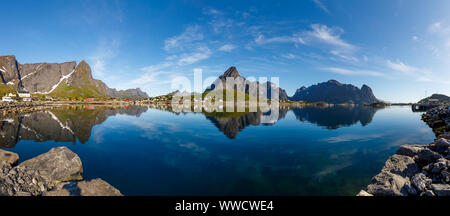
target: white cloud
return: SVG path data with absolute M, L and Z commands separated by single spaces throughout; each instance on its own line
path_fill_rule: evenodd
M 417 70 L 417 68 L 409 66 L 398 60 L 396 61 L 398 62 L 393 62 L 389 60 L 387 62 L 387 66 L 392 69 L 398 71 L 408 74 L 414 74 Z
M 166 39 L 164 49 L 167 51 L 177 50 L 181 50 L 190 43 L 197 41 L 203 40 L 203 35 L 200 31 L 200 27 L 198 25 L 194 25 L 194 26 L 187 27 L 185 31 L 181 34 L 177 36 Z
M 355 57 L 342 54 L 340 51 L 336 50 L 332 50 L 330 53 L 346 61 L 359 62 L 358 58 Z
M 263 36 L 265 35 L 260 34 L 254 41 L 255 43 L 261 45 L 273 43 L 290 43 L 301 44 L 305 44 L 305 41 L 301 37 L 296 35 L 288 36 L 283 36 L 267 38 Z
M 307 32 L 307 35 L 324 43 L 338 47 L 348 52 L 353 51 L 357 48 L 355 46 L 346 42 L 340 38 L 340 35 L 344 32 L 343 29 L 339 28 L 330 28 L 325 25 L 319 24 L 312 24 L 311 27 L 313 31 L 311 31 Z
M 153 65 L 141 68 L 142 71 L 149 72 L 149 73 L 152 72 L 158 71 L 162 69 L 164 69 L 173 65 L 173 63 L 171 62 L 165 62 L 155 65 Z
M 364 62 L 368 62 L 369 60 L 369 59 L 365 54 L 363 57 Z
M 202 47 L 197 49 L 199 51 L 188 54 L 182 54 L 179 60 L 178 59 L 178 64 L 181 65 L 192 64 L 201 60 L 203 60 L 209 58 L 212 53 L 208 47 Z
M 365 75 L 379 77 L 384 76 L 386 75 L 380 72 L 368 70 L 359 70 L 347 69 L 335 67 L 327 67 L 325 68 L 321 68 L 322 70 L 327 71 L 338 74 L 345 75 Z
M 401 72 L 403 74 L 413 78 L 417 81 L 422 82 L 428 82 L 440 84 L 450 84 L 450 81 L 443 79 L 439 76 L 436 76 L 431 69 L 424 68 L 420 68 L 408 65 L 399 60 L 396 61 L 398 62 L 393 62 L 389 60 L 387 62 L 387 66 L 391 69 L 395 71 Z
M 106 66 L 107 62 L 117 56 L 120 43 L 118 39 L 114 39 L 112 40 L 102 40 L 97 47 L 96 51 L 93 55 L 89 57 L 89 60 L 93 61 L 93 66 L 92 70 L 94 75 L 101 78 L 104 78 L 106 74 Z
M 432 73 L 431 70 L 427 69 L 423 69 L 414 67 L 406 64 L 399 60 L 396 61 L 398 62 L 393 62 L 389 60 L 387 60 L 387 66 L 393 70 L 401 72 L 407 75 L 412 75 L 410 76 L 423 74 L 424 75 L 428 75 Z
M 291 53 L 288 54 L 282 54 L 281 57 L 288 59 L 296 59 L 300 57 Z
M 223 14 L 223 12 L 213 8 L 209 8 L 209 9 L 204 8 L 203 10 L 203 14 L 212 15 L 219 15 Z
M 418 36 L 414 36 L 413 35 L 412 40 L 417 41 L 419 39 Z
M 326 6 L 319 0 L 313 0 L 314 3 L 321 9 L 325 12 L 329 14 L 330 14 L 330 12 Z
M 447 26 L 441 22 L 436 22 L 432 24 L 431 24 L 428 29 L 429 31 L 433 33 L 444 34 L 449 34 L 450 32 L 450 26 Z
M 236 48 L 234 45 L 230 44 L 226 44 L 222 46 L 219 48 L 219 51 L 222 51 L 229 52 Z

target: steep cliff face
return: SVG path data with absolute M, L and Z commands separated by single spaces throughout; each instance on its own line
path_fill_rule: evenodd
M 262 84 L 258 82 L 252 82 L 248 80 L 244 77 L 240 75 L 236 67 L 232 66 L 225 71 L 224 74 L 220 75 L 206 91 L 210 91 L 218 89 L 224 89 L 231 90 L 233 89 L 237 91 L 242 92 L 254 97 L 257 97 L 260 90 L 264 98 L 271 98 L 271 90 L 275 90 L 279 91 L 279 100 L 287 100 L 287 95 L 285 90 L 280 88 L 276 86 L 271 82 L 267 82 Z M 225 81 L 229 78 L 233 78 L 235 83 L 230 84 Z M 262 89 L 267 89 L 264 93 Z
M 0 69 L 1 83 L 13 88 L 17 91 L 27 91 L 31 93 L 35 93 L 48 94 L 52 96 L 65 97 L 99 97 L 106 98 L 110 97 L 114 98 L 131 99 L 135 100 L 148 98 L 147 94 L 138 89 L 123 90 L 119 91 L 109 88 L 106 84 L 99 80 L 93 78 L 91 69 L 89 65 L 86 61 L 81 61 L 77 66 L 76 61 L 60 63 L 45 63 L 23 64 L 19 64 L 14 56 L 0 56 Z
M 307 88 L 304 86 L 297 90 L 290 100 L 297 101 L 320 102 L 325 102 L 334 104 L 349 103 L 359 104 L 364 103 L 371 103 L 378 102 L 371 89 L 367 85 L 363 85 L 361 89 L 355 86 L 348 84 L 342 84 L 335 80 L 328 80 L 330 81 L 313 85 Z

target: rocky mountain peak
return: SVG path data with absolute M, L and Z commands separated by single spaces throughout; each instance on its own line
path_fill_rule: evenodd
M 378 102 L 371 89 L 367 85 L 363 85 L 361 89 L 353 85 L 349 84 L 343 84 L 335 80 L 329 80 L 329 81 L 310 86 L 311 87 L 305 88 L 304 86 L 296 91 L 295 94 L 289 99 L 296 101 L 323 102 L 334 104 L 349 103 L 357 104 Z
M 0 82 L 11 87 L 16 91 L 26 91 L 32 93 L 49 94 L 58 97 L 76 97 L 80 98 L 87 97 L 118 98 L 129 99 L 143 99 L 148 98 L 147 94 L 140 89 L 121 90 L 119 91 L 110 88 L 100 80 L 94 79 L 92 75 L 92 70 L 88 63 L 84 60 L 77 65 L 75 61 L 60 63 L 41 63 L 19 64 L 13 54 L 6 56 L 0 56 Z
M 343 85 L 341 83 L 336 80 L 332 79 L 330 79 L 330 81 L 329 79 L 327 83 L 332 84 L 339 85 Z
M 222 74 L 219 78 L 232 77 L 237 78 L 235 77 L 240 77 L 240 75 L 238 71 L 235 66 L 232 66 L 226 70 L 223 75 Z

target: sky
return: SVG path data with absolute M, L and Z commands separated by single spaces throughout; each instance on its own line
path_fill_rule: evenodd
M 433 93 L 450 94 L 450 0 L 423 1 L 419 0 L 343 0 L 241 1 L 190 1 L 86 0 L 15 0 L 0 0 L 2 11 L 0 15 L 0 55 L 15 55 L 20 63 L 81 61 L 86 60 L 91 66 L 94 78 L 102 80 L 110 87 L 122 89 L 139 87 L 152 96 L 164 94 L 172 91 L 171 82 L 175 77 L 184 76 L 192 80 L 194 71 L 201 71 L 204 77 L 218 77 L 230 66 L 236 66 L 240 74 L 245 77 L 279 77 L 279 84 L 291 97 L 296 89 L 333 79 L 360 87 L 365 84 L 371 87 L 376 97 L 389 102 L 414 102 Z

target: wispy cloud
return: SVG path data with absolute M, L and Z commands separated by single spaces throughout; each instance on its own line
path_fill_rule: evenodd
M 389 60 L 387 60 L 387 65 L 390 69 L 404 73 L 404 74 L 412 76 L 417 75 L 429 75 L 432 73 L 431 70 L 427 69 L 423 69 L 411 66 L 406 64 L 399 60 L 396 61 L 398 62 L 393 62 Z
M 177 36 L 172 37 L 165 40 L 165 44 L 164 48 L 166 51 L 181 50 L 182 50 L 191 43 L 195 41 L 198 41 L 203 40 L 204 36 L 203 37 L 203 33 L 200 32 L 200 26 L 196 25 L 192 26 L 188 26 L 184 32 Z
M 342 28 L 337 27 L 331 28 L 325 25 L 319 24 L 313 24 L 311 25 L 312 31 L 307 32 L 307 36 L 308 34 L 312 39 L 316 39 L 321 42 L 338 47 L 344 49 L 340 51 L 354 51 L 357 47 L 345 41 L 340 37 L 344 31 Z
M 442 22 L 436 22 L 432 24 L 431 24 L 428 29 L 429 32 L 441 34 L 449 34 L 450 32 L 450 26 L 446 25 Z
M 192 64 L 201 60 L 202 60 L 206 59 L 210 57 L 212 53 L 210 49 L 207 47 L 202 47 L 198 48 L 198 51 L 192 53 L 186 54 L 182 54 L 180 59 L 178 60 L 178 64 L 181 65 Z
M 301 44 L 305 44 L 305 42 L 300 36 L 296 35 L 289 36 L 285 36 L 271 37 L 267 38 L 263 35 L 262 34 L 255 38 L 254 42 L 259 45 L 261 45 L 273 43 L 288 43 Z
M 321 9 L 328 14 L 330 14 L 330 12 L 326 6 L 320 1 L 322 0 L 313 0 L 313 1 L 316 5 L 317 6 Z
M 365 75 L 369 76 L 382 77 L 387 75 L 385 74 L 377 71 L 367 70 L 362 70 L 348 69 L 336 67 L 323 67 L 325 68 L 321 68 L 321 70 L 330 72 L 343 75 Z
M 93 71 L 94 75 L 101 78 L 105 77 L 106 73 L 106 64 L 112 59 L 117 56 L 120 43 L 118 39 L 107 40 L 105 39 L 101 40 L 95 51 L 95 53 L 89 57 L 89 60 L 93 61 Z
M 420 68 L 409 65 L 399 60 L 398 59 L 395 63 L 389 60 L 387 60 L 387 67 L 393 70 L 401 73 L 420 82 L 428 82 L 440 84 L 450 84 L 450 81 L 435 75 L 431 69 L 424 68 Z
M 229 52 L 235 49 L 237 47 L 231 44 L 226 44 L 222 46 L 219 48 L 219 51 L 222 51 Z
M 331 53 L 331 54 L 340 58 L 341 59 L 346 60 L 344 61 L 359 62 L 358 58 L 357 58 L 353 56 L 346 55 L 342 53 L 338 50 L 333 50 L 329 52 Z

